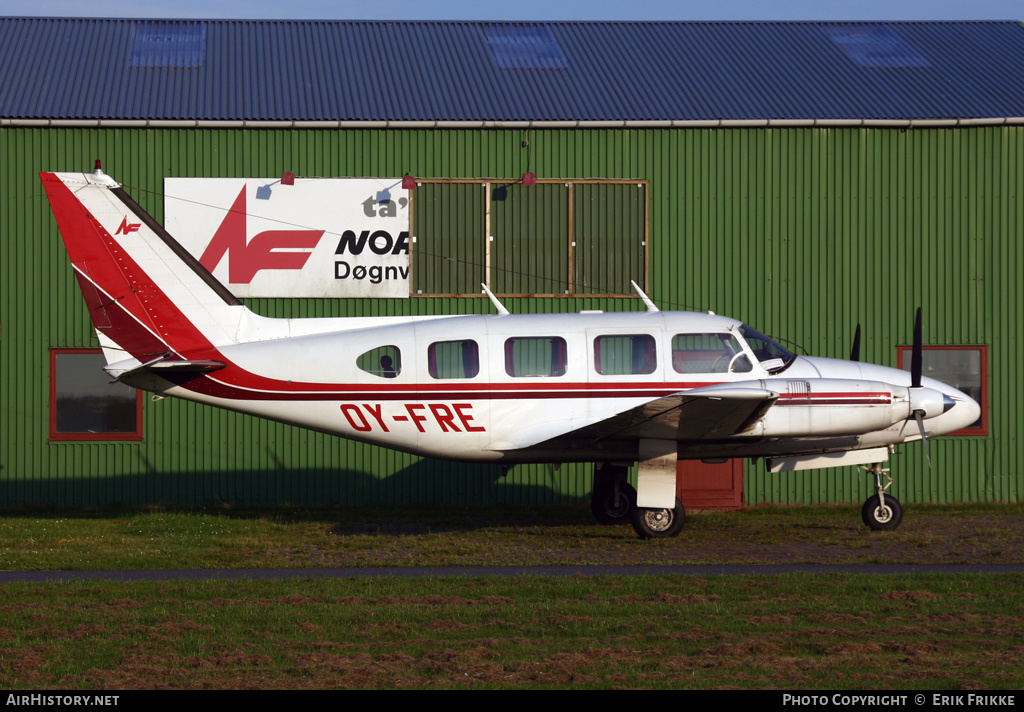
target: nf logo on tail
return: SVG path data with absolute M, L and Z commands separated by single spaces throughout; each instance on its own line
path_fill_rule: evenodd
M 258 271 L 266 269 L 302 269 L 322 236 L 324 231 L 306 230 L 277 230 L 261 232 L 248 241 L 246 237 L 246 190 L 244 186 L 200 259 L 202 265 L 212 273 L 224 257 L 228 255 L 228 281 L 233 284 L 249 284 Z M 278 251 L 274 250 L 306 250 L 302 251 Z
M 141 227 L 141 223 L 135 223 L 129 224 L 126 215 L 122 222 L 116 231 L 115 234 L 127 235 L 138 231 Z

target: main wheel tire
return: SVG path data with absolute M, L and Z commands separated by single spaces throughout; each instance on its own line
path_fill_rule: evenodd
M 655 538 L 666 538 L 678 536 L 685 524 L 685 508 L 677 497 L 675 509 L 653 509 L 637 507 L 633 507 L 632 518 L 633 527 L 641 539 Z
M 864 503 L 861 514 L 864 524 L 874 531 L 891 531 L 899 527 L 903 517 L 903 508 L 899 501 L 894 497 L 886 494 L 883 507 L 879 495 L 874 495 Z
M 635 505 L 636 497 L 636 490 L 629 484 L 624 482 L 620 484 L 617 498 L 613 481 L 597 486 L 591 496 L 591 507 L 593 515 L 599 523 L 608 525 L 619 524 L 628 520 Z

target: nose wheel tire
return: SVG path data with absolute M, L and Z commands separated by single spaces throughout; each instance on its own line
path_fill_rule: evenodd
M 620 483 L 616 493 L 615 482 L 608 482 L 596 487 L 592 494 L 591 501 L 592 513 L 597 521 L 602 524 L 619 524 L 628 520 L 636 500 L 636 490 L 627 483 Z
M 685 511 L 682 502 L 677 497 L 675 509 L 652 509 L 635 507 L 632 513 L 632 522 L 635 530 L 641 539 L 658 538 L 666 538 L 678 536 L 682 529 L 685 521 Z
M 897 529 L 903 518 L 903 507 L 896 498 L 889 495 L 884 496 L 884 505 L 878 495 L 874 495 L 864 503 L 861 514 L 864 524 L 874 531 L 889 531 Z

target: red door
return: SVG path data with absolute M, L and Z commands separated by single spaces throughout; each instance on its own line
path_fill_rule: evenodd
M 743 507 L 743 497 L 744 461 L 741 457 L 719 464 L 708 464 L 698 460 L 678 460 L 677 465 L 677 495 L 686 509 L 730 509 Z

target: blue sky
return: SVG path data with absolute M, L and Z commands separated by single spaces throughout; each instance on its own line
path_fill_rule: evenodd
M 128 0 L 0 0 L 0 16 L 43 16 L 140 18 L 157 17 L 247 19 L 280 19 L 545 20 L 967 20 L 971 19 L 1024 20 L 1024 0 L 719 0 L 696 2 L 688 0 L 647 0 L 633 4 L 622 0 L 516 0 L 512 2 L 482 2 L 478 0 L 379 0 L 372 2 L 363 0 Z

